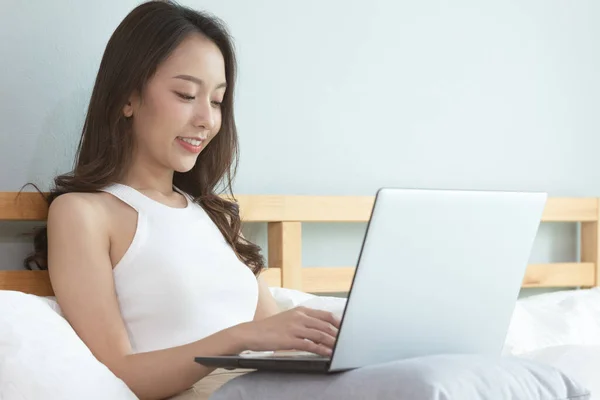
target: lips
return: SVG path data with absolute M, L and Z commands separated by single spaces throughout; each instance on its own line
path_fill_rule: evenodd
M 186 150 L 192 153 L 199 153 L 201 150 L 206 139 L 202 138 L 182 137 L 177 137 L 177 140 L 180 145 Z
M 178 138 L 185 142 L 190 144 L 193 146 L 199 146 L 202 142 L 202 140 L 201 139 L 191 138 Z

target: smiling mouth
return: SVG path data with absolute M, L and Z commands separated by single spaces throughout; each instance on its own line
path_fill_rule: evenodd
M 201 138 L 178 137 L 177 136 L 177 140 L 180 145 L 186 150 L 192 153 L 198 153 L 201 151 L 203 143 L 204 143 L 205 139 Z
M 177 138 L 193 146 L 200 146 L 203 141 L 203 139 L 187 138 L 181 137 L 179 137 Z

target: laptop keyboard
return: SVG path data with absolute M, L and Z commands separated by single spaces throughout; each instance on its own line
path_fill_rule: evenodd
M 260 352 L 248 351 L 246 352 L 240 353 L 240 356 L 246 358 L 317 358 L 326 358 L 321 355 L 309 352 L 301 351 L 274 351 Z

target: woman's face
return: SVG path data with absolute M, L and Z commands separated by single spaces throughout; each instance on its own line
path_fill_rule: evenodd
M 200 34 L 195 34 L 188 37 L 158 68 L 155 74 L 149 81 L 142 95 L 133 95 L 129 104 L 124 107 L 124 116 L 131 117 L 136 147 L 134 161 L 148 163 L 156 167 L 182 172 L 192 169 L 199 154 L 220 130 L 222 120 L 221 107 L 226 88 L 225 63 L 221 52 L 215 44 Z

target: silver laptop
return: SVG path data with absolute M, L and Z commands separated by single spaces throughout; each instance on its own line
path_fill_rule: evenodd
M 377 193 L 332 356 L 327 358 L 307 353 L 255 353 L 213 357 L 196 357 L 195 362 L 212 367 L 326 373 L 336 372 L 413 357 L 441 354 L 478 354 L 500 356 L 506 335 L 547 199 L 546 193 L 404 189 L 382 188 Z

